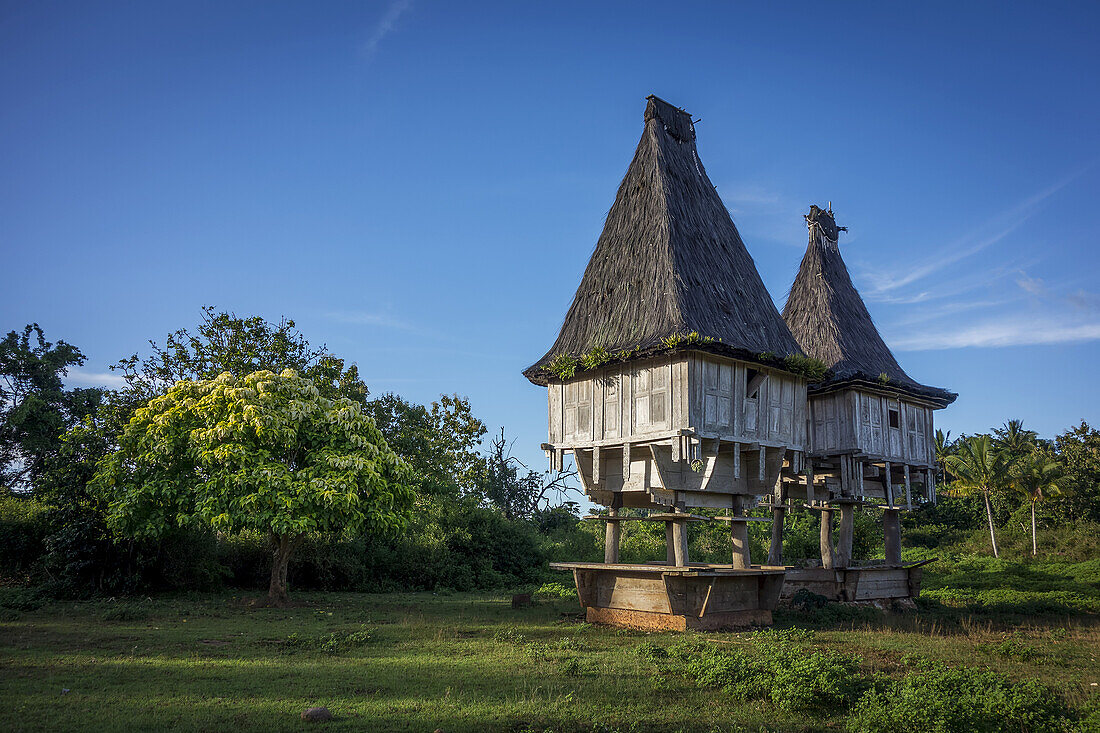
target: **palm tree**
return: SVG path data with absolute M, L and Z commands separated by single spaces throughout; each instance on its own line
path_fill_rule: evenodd
M 956 454 L 946 457 L 945 468 L 955 476 L 953 492 L 961 494 L 981 493 L 986 510 L 994 557 L 999 557 L 994 528 L 990 499 L 991 494 L 1002 490 L 1007 485 L 1009 460 L 1006 455 L 993 449 L 990 436 L 982 434 L 959 441 Z
M 1012 419 L 1003 424 L 1001 428 L 993 429 L 996 437 L 995 442 L 998 448 L 1008 454 L 1013 462 L 1020 460 L 1034 451 L 1038 442 L 1038 434 L 1034 431 L 1024 429 L 1022 421 L 1017 419 Z
M 1038 453 L 1034 453 L 1017 462 L 1013 467 L 1009 483 L 1013 489 L 1027 498 L 1031 505 L 1032 554 L 1037 556 L 1036 521 L 1036 504 L 1044 498 L 1058 496 L 1065 493 L 1061 485 L 1063 470 L 1061 464 L 1049 457 Z
M 945 465 L 946 459 L 954 450 L 954 445 L 950 440 L 950 431 L 945 432 L 938 428 L 935 433 L 934 449 L 936 461 L 940 469 L 941 475 L 941 479 L 945 484 L 947 481 L 947 475 Z

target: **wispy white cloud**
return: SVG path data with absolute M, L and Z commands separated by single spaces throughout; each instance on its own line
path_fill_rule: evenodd
M 1025 271 L 1021 270 L 1016 280 L 1017 285 L 1026 292 L 1036 296 L 1046 295 L 1048 289 L 1043 280 L 1037 277 L 1029 277 Z
M 1075 171 L 1053 184 L 1025 198 L 956 239 L 923 262 L 907 266 L 901 266 L 895 263 L 888 268 L 863 271 L 861 278 L 871 286 L 864 291 L 864 296 L 868 301 L 885 302 L 920 302 L 897 299 L 908 297 L 928 298 L 899 292 L 997 244 L 1017 230 L 1040 210 L 1042 203 L 1063 189 L 1085 172 L 1091 165 Z
M 961 328 L 932 329 L 891 340 L 891 347 L 900 351 L 921 351 L 976 347 L 1004 347 L 1030 345 L 1049 345 L 1100 340 L 1100 320 L 1067 324 L 1063 319 L 1056 317 L 1040 317 L 1036 318 L 1003 318 Z
M 908 315 L 902 318 L 891 321 L 891 325 L 894 330 L 903 326 L 910 326 L 938 321 L 947 318 L 954 318 L 964 313 L 1003 306 L 1012 303 L 1013 299 L 1005 298 L 992 298 L 978 300 L 947 303 L 908 310 Z
M 65 380 L 70 386 L 87 387 L 105 387 L 115 389 L 122 388 L 125 384 L 124 378 L 119 374 L 111 372 L 104 373 L 88 372 L 78 369 L 69 369 Z
M 369 35 L 365 41 L 362 48 L 364 55 L 371 56 L 376 52 L 382 40 L 394 30 L 399 19 L 412 5 L 412 0 L 397 0 L 390 4 L 382 17 L 372 28 Z
M 335 311 L 324 314 L 327 318 L 339 322 L 354 325 L 361 325 L 374 326 L 414 332 L 418 330 L 415 326 L 383 313 L 360 311 Z

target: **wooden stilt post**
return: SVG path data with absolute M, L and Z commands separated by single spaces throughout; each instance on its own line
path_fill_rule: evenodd
M 901 562 L 901 542 L 900 531 L 899 510 L 894 508 L 886 508 L 883 517 L 885 544 L 885 563 L 889 566 L 899 566 Z
M 688 554 L 687 514 L 683 519 L 666 519 L 666 560 L 669 565 L 678 566 L 685 566 L 689 563 Z
M 825 507 L 821 509 L 820 544 L 822 563 L 822 567 L 826 569 L 832 569 L 836 567 L 835 549 L 833 544 L 832 529 L 832 509 Z
M 903 471 L 904 482 L 906 501 L 906 505 L 908 509 L 912 510 L 911 484 L 910 475 L 910 469 L 908 464 L 904 464 Z
M 813 504 L 815 499 L 813 461 L 811 460 L 807 461 L 806 472 L 806 479 L 805 481 L 807 504 Z
M 786 507 L 781 503 L 776 503 L 772 508 L 772 519 L 771 538 L 768 557 L 768 565 L 777 566 L 783 564 L 782 553 L 783 536 Z
M 839 534 L 837 544 L 836 561 L 837 567 L 848 567 L 851 563 L 854 532 L 854 516 L 856 504 L 852 503 L 846 503 L 841 506 L 840 511 Z
M 619 554 L 621 522 L 616 519 L 607 521 L 605 532 L 605 557 L 604 562 L 610 564 L 619 563 Z M 612 506 L 609 510 L 609 516 L 614 517 L 618 517 L 618 508 Z
M 885 462 L 885 466 L 883 476 L 883 482 L 886 502 L 888 506 L 894 506 L 893 488 L 892 481 L 892 468 L 890 462 Z
M 745 497 L 741 495 L 734 495 L 732 499 L 731 521 L 732 567 L 740 569 L 751 568 L 751 560 L 748 536 L 748 522 L 739 520 L 744 516 Z

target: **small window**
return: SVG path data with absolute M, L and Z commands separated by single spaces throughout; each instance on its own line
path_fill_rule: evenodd
M 746 399 L 758 399 L 761 386 L 767 378 L 767 375 L 749 367 L 746 371 Z
M 900 427 L 899 410 L 896 408 L 892 407 L 888 409 L 889 421 L 889 427 L 893 429 L 897 429 Z

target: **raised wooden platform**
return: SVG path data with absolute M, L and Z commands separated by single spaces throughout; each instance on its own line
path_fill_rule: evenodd
M 778 602 L 786 567 L 756 566 L 750 569 L 735 569 L 730 566 L 691 563 L 681 566 L 650 564 L 570 563 L 551 563 L 551 568 L 572 571 L 581 605 L 589 622 L 647 630 L 716 630 L 772 623 L 772 611 Z
M 929 561 L 903 565 L 873 565 L 831 569 L 817 568 L 788 568 L 781 594 L 782 599 L 791 599 L 801 588 L 833 601 L 854 602 L 914 598 L 919 596 L 923 565 Z

